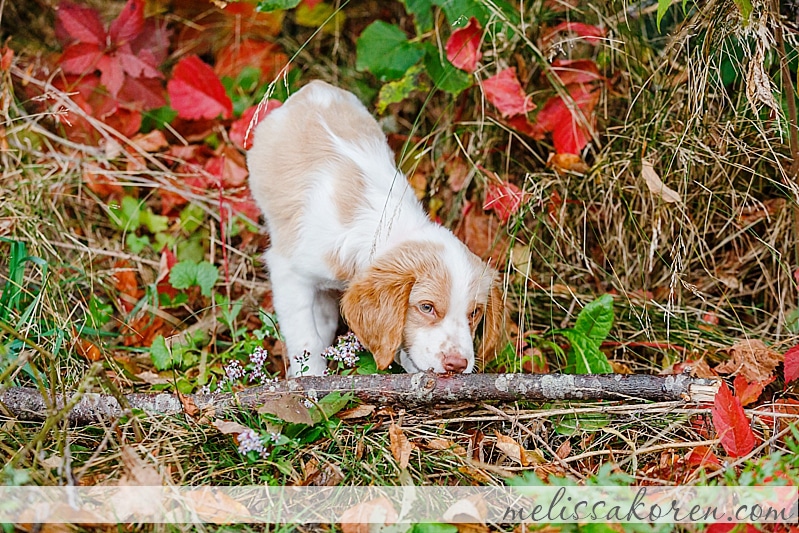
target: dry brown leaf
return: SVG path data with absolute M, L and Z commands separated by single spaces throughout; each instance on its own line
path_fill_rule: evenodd
M 393 422 L 389 427 L 390 447 L 394 458 L 402 470 L 408 467 L 411 453 L 414 447 L 412 443 L 408 439 L 400 427 Z
M 309 409 L 304 404 L 305 399 L 297 395 L 286 395 L 278 398 L 266 401 L 258 410 L 258 414 L 271 414 L 276 416 L 282 420 L 291 423 L 299 423 L 313 426 L 314 422 Z
M 132 143 L 145 152 L 155 152 L 160 150 L 169 146 L 169 145 L 164 134 L 161 130 L 155 129 L 150 132 L 145 134 L 138 134 L 131 139 Z
M 715 367 L 717 373 L 741 375 L 750 382 L 757 382 L 769 379 L 778 365 L 783 362 L 784 356 L 765 345 L 761 340 L 749 339 L 738 342 L 731 347 L 721 351 L 730 354 L 729 360 Z
M 496 446 L 501 452 L 514 461 L 521 464 L 523 466 L 528 466 L 527 454 L 525 449 L 520 444 L 510 437 L 501 434 L 495 431 L 496 440 L 497 438 Z
M 317 461 L 312 460 L 304 467 L 305 478 L 298 485 L 305 486 L 337 486 L 345 479 L 341 469 L 329 462 L 325 462 L 320 468 Z
M 78 337 L 73 327 L 73 334 L 75 342 L 75 347 L 78 354 L 88 360 L 94 362 L 100 361 L 103 356 L 98 346 L 88 340 Z
M 379 528 L 379 524 L 388 525 L 396 523 L 398 515 L 392 503 L 385 497 L 381 497 L 358 504 L 348 509 L 342 513 L 340 520 L 340 525 L 343 533 L 370 533 L 370 524 L 373 524 Z
M 153 385 L 160 385 L 170 383 L 172 382 L 172 379 L 162 377 L 158 374 L 154 372 L 150 371 L 145 371 L 134 374 L 135 377 L 143 381 L 148 384 Z
M 482 497 L 478 494 L 461 499 L 449 506 L 443 514 L 443 518 L 446 522 L 473 526 L 484 525 L 486 521 L 487 511 L 487 505 Z
M 556 455 L 561 459 L 565 459 L 571 454 L 572 448 L 569 440 L 565 440 L 558 448 L 556 451 Z
M 658 174 L 654 169 L 652 163 L 646 160 L 642 160 L 642 167 L 641 174 L 645 181 L 650 192 L 660 197 L 664 202 L 671 203 L 681 203 L 681 196 L 677 192 L 665 185 Z
M 121 478 L 114 484 L 120 486 L 159 486 L 163 485 L 162 477 L 154 467 L 139 456 L 131 446 L 123 445 L 121 451 L 121 457 L 125 472 Z
M 455 232 L 457 237 L 462 240 L 473 253 L 485 260 L 490 258 L 493 265 L 503 264 L 509 247 L 508 238 L 502 230 L 502 224 L 496 216 L 487 214 L 475 204 L 464 209 L 464 215 Z
M 464 456 L 468 453 L 465 448 L 450 440 L 441 438 L 434 439 L 431 439 L 427 444 L 427 448 L 431 450 L 441 450 L 439 451 L 447 450 L 459 456 Z
M 178 390 L 177 395 L 183 407 L 185 414 L 191 417 L 195 417 L 200 413 L 200 409 L 196 405 L 192 397 L 181 394 Z
M 467 180 L 470 175 L 470 167 L 468 163 L 461 158 L 456 156 L 447 161 L 445 165 L 445 171 L 449 177 L 447 179 L 449 187 L 452 191 L 457 192 L 464 188 L 468 184 Z
M 239 434 L 249 430 L 250 428 L 236 422 L 223 420 L 214 420 L 211 424 L 215 427 L 223 434 Z
M 588 172 L 589 168 L 579 155 L 567 153 L 559 153 L 550 155 L 546 165 L 551 168 L 561 175 L 570 172 L 584 174 Z
M 352 408 L 339 411 L 336 415 L 337 419 L 344 420 L 357 419 L 366 417 L 372 414 L 375 410 L 377 406 L 366 404 L 361 404 Z
M 232 522 L 244 522 L 244 519 L 251 516 L 248 508 L 234 499 L 220 491 L 199 489 L 186 492 L 184 495 L 185 500 L 192 503 L 193 507 L 199 518 L 206 522 L 217 524 L 228 524 Z

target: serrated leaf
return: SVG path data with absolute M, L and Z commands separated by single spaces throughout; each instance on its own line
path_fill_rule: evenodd
M 375 21 L 364 30 L 356 42 L 356 69 L 360 71 L 369 71 L 382 81 L 390 81 L 399 79 L 415 64 L 424 56 L 424 51 L 418 44 L 409 42 L 405 33 L 397 26 L 381 21 Z
M 162 335 L 158 335 L 153 341 L 150 347 L 150 357 L 157 370 L 165 370 L 171 367 L 173 363 L 171 351 L 169 349 L 166 345 L 165 339 Z
M 584 335 L 599 345 L 606 339 L 613 325 L 614 319 L 613 299 L 611 295 L 606 294 L 586 305 L 579 313 L 574 326 L 574 330 Z
M 188 261 L 180 261 L 171 268 L 169 275 L 169 283 L 175 288 L 181 290 L 187 289 L 196 283 L 198 267 L 198 264 Z
M 436 87 L 451 94 L 456 95 L 472 85 L 472 77 L 467 73 L 457 68 L 447 59 L 443 56 L 435 46 L 428 44 L 425 47 L 425 67 L 429 75 Z
M 424 91 L 428 90 L 427 84 L 419 78 L 424 71 L 422 65 L 413 65 L 400 80 L 385 83 L 380 89 L 378 100 L 376 105 L 378 113 L 383 113 L 390 104 L 401 102 L 411 94 L 414 90 Z
M 196 284 L 200 287 L 202 295 L 209 296 L 211 295 L 211 290 L 218 279 L 219 275 L 218 268 L 205 260 L 197 265 L 196 276 Z
M 612 373 L 612 367 L 606 356 L 599 348 L 599 344 L 582 333 L 574 330 L 564 330 L 560 332 L 570 341 L 570 349 L 567 355 L 567 367 L 569 371 L 578 374 L 599 374 Z
M 126 231 L 135 231 L 140 225 L 140 219 L 141 203 L 136 199 L 129 196 L 124 196 L 119 204 L 113 204 L 109 206 L 110 215 L 110 220 L 116 228 Z
M 280 10 L 292 9 L 298 5 L 301 0 L 261 0 L 257 5 L 256 10 L 259 12 L 270 12 Z
M 167 91 L 169 95 L 171 107 L 175 109 L 180 117 L 190 120 L 205 119 L 214 119 L 220 115 L 224 118 L 230 118 L 232 114 L 232 102 L 226 93 L 224 87 L 212 68 L 195 55 L 190 55 L 180 60 L 175 66 L 172 73 L 172 77 L 167 84 Z
M 145 225 L 150 232 L 154 234 L 168 230 L 169 217 L 154 214 L 151 208 L 140 212 L 140 224 Z
M 785 354 L 784 359 L 784 378 L 786 384 L 791 382 L 799 378 L 799 344 L 789 349 Z

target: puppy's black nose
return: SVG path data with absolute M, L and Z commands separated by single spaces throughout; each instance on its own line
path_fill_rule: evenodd
M 468 364 L 467 360 L 458 354 L 449 354 L 444 357 L 443 362 L 443 367 L 446 372 L 461 373 L 467 368 Z

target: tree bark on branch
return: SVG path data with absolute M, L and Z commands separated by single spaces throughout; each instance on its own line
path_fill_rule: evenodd
M 152 415 L 174 415 L 183 412 L 187 405 L 218 415 L 234 409 L 254 410 L 265 403 L 288 397 L 321 398 L 330 392 L 351 393 L 362 402 L 411 406 L 464 402 L 496 401 L 501 402 L 571 400 L 658 401 L 684 401 L 692 403 L 711 403 L 719 386 L 719 380 L 694 378 L 684 375 L 656 376 L 631 374 L 581 375 L 559 374 L 489 374 L 439 375 L 428 372 L 412 374 L 303 377 L 250 388 L 233 393 L 196 394 L 182 396 L 166 393 L 131 393 L 122 398 L 129 408 L 122 408 L 117 398 L 111 395 L 86 393 L 81 396 L 56 397 L 56 408 L 60 410 L 66 405 L 75 404 L 67 415 L 73 423 L 84 424 L 117 418 L 132 409 L 140 409 Z M 22 420 L 42 420 L 52 414 L 38 390 L 18 387 L 0 391 L 0 403 L 10 415 Z

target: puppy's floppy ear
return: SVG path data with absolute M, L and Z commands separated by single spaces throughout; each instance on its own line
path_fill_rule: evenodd
M 341 309 L 343 317 L 356 336 L 372 353 L 379 369 L 385 369 L 393 362 L 396 352 L 401 348 L 410 293 L 414 282 L 414 276 L 407 272 L 393 268 L 389 261 L 378 261 L 362 274 L 354 279 L 343 295 L 341 302 Z
M 505 314 L 505 308 L 499 284 L 496 280 L 492 282 L 489 292 L 488 299 L 481 329 L 482 335 L 477 355 L 479 361 L 484 364 L 494 358 L 502 336 Z

